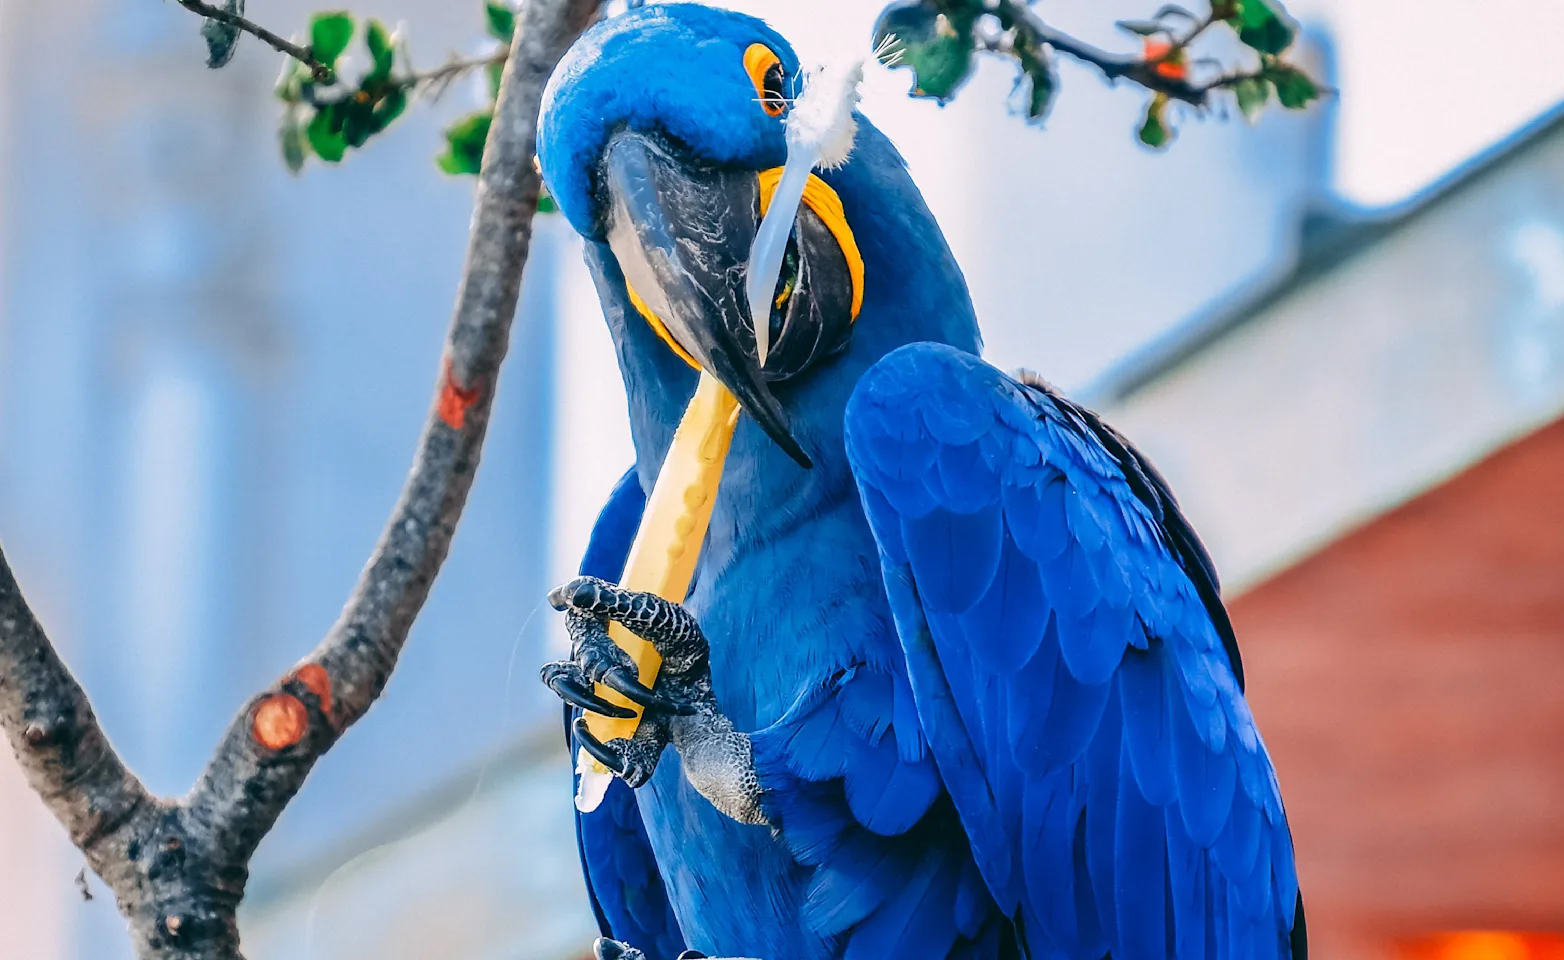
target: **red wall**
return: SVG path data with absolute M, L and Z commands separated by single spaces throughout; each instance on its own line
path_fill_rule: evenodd
M 1364 960 L 1394 955 L 1390 943 L 1431 930 L 1482 927 L 1564 929 L 1564 426 L 1564 421 L 1542 430 L 1237 598 L 1231 606 L 1248 673 L 1249 697 L 1275 759 L 1294 831 L 1313 949 L 1322 960 Z

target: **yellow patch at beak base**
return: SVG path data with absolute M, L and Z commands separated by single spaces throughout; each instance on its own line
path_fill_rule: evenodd
M 849 318 L 855 322 L 861 310 L 864 297 L 865 267 L 852 230 L 846 220 L 844 207 L 837 192 L 820 177 L 811 174 L 805 188 L 803 203 L 821 220 L 836 240 L 846 261 L 853 291 Z M 694 369 L 700 369 L 698 362 L 676 341 L 661 318 L 657 317 L 627 280 L 626 287 L 632 305 L 665 344 Z M 765 215 L 781 178 L 783 167 L 777 167 L 758 172 L 761 215 Z

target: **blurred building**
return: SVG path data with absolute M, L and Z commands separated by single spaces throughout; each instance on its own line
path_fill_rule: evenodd
M 1162 467 L 1225 574 L 1250 683 L 1249 698 L 1276 761 L 1293 826 L 1313 945 L 1319 956 L 1347 960 L 1411 958 L 1539 960 L 1564 954 L 1564 939 L 1450 941 L 1448 954 L 1433 951 L 1437 935 L 1472 928 L 1564 932 L 1564 656 L 1564 243 L 1564 114 L 1556 112 L 1397 219 L 1372 224 L 1321 226 L 1296 275 L 1242 310 L 1203 318 L 1101 384 L 1106 414 Z
M 864 108 L 901 146 L 968 273 L 995 363 L 1030 366 L 1092 399 L 1164 468 L 1224 571 L 1250 667 L 1254 708 L 1271 739 L 1299 835 L 1301 869 L 1321 956 L 1366 960 L 1439 931 L 1476 927 L 1559 928 L 1561 784 L 1544 751 L 1564 746 L 1547 678 L 1558 665 L 1560 557 L 1545 492 L 1557 487 L 1564 399 L 1564 134 L 1541 126 L 1398 218 L 1351 225 L 1320 214 L 1331 177 L 1330 108 L 1245 125 L 1185 118 L 1174 150 L 1152 156 L 1131 142 L 1140 98 L 1073 67 L 1046 134 L 1006 112 L 1007 71 L 988 63 L 950 108 L 906 99 L 906 75 L 871 70 Z M 21 582 L 94 700 L 112 738 L 154 790 L 183 792 L 240 703 L 310 649 L 334 619 L 395 500 L 425 414 L 464 250 L 471 187 L 433 174 L 440 124 L 474 105 L 458 88 L 343 166 L 288 179 L 273 148 L 275 57 L 250 42 L 225 72 L 204 71 L 194 18 L 168 4 L 115 0 L 50 5 L 0 1 L 0 535 Z M 558 220 L 541 223 L 483 467 L 456 544 L 384 701 L 322 763 L 259 854 L 242 923 L 252 960 L 576 957 L 593 934 L 577 869 L 557 707 L 533 678 L 559 640 L 540 598 L 573 569 L 598 504 L 631 458 L 621 386 L 575 240 Z M 0 958 L 114 960 L 129 954 L 110 898 L 83 903 L 73 882 L 81 860 L 0 755 Z M 480 12 L 431 0 L 376 0 L 374 14 L 408 21 L 421 63 L 472 45 Z M 744 1 L 797 40 L 864 35 L 879 3 Z M 303 24 L 314 3 L 278 0 L 255 14 L 276 25 Z M 1062 14 L 1111 30 L 1097 0 L 1061 1 Z M 607 425 L 589 444 L 557 426 L 564 417 Z
M 315 167 L 296 180 L 285 172 L 276 149 L 275 54 L 248 40 L 223 72 L 206 70 L 198 19 L 174 5 L 142 0 L 85 0 L 71 4 L 0 3 L 0 311 L 0 531 L 21 583 L 91 697 L 114 743 L 155 792 L 178 795 L 190 786 L 228 722 L 248 697 L 310 650 L 336 618 L 397 497 L 427 412 L 466 245 L 472 183 L 440 177 L 432 166 L 443 122 L 478 105 L 472 91 L 458 86 L 439 104 L 409 112 L 390 149 L 356 153 L 341 171 Z M 548 706 L 532 678 L 547 632 L 533 613 L 547 587 L 549 450 L 553 419 L 551 247 L 539 245 L 529 283 L 471 512 L 384 699 L 319 768 L 256 858 L 251 888 L 258 900 L 351 846 L 351 839 L 508 750 Z M 111 897 L 84 903 L 71 884 L 82 863 L 15 781 L 8 751 L 0 775 L 0 881 L 18 897 L 0 896 L 0 957 L 110 959 L 130 955 Z M 417 22 L 416 51 L 430 65 L 481 37 L 481 6 L 456 19 L 436 0 L 376 0 L 374 14 Z M 279 28 L 303 27 L 316 3 L 280 0 L 254 12 Z

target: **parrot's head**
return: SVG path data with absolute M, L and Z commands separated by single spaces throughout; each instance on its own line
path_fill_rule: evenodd
M 864 352 L 868 362 L 910 340 L 939 339 L 975 348 L 978 341 L 963 280 L 895 149 L 855 111 L 862 63 L 803 69 L 788 42 L 758 19 L 693 3 L 639 8 L 597 24 L 573 46 L 550 80 L 539 128 L 539 159 L 545 183 L 566 219 L 615 270 L 602 296 L 625 303 L 623 323 L 640 329 L 615 333 L 633 405 L 636 391 L 664 391 L 675 406 L 691 396 L 690 368 L 700 368 L 720 381 L 781 451 L 806 468 L 812 463 L 806 449 L 831 441 L 810 421 L 833 422 L 838 444 L 841 410 L 855 375 L 823 394 L 811 387 L 852 353 Z M 917 319 L 931 310 L 945 312 L 936 322 Z M 864 336 L 872 313 L 880 329 Z

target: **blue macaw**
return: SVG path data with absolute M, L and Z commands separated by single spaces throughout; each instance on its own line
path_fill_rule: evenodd
M 583 238 L 626 387 L 637 460 L 605 508 L 578 579 L 550 594 L 571 628 L 572 657 L 544 667 L 544 680 L 565 699 L 570 738 L 618 775 L 599 808 L 577 816 L 582 861 L 603 935 L 599 955 L 671 957 L 680 949 L 769 960 L 1031 957 L 1052 960 L 1302 960 L 1307 953 L 1293 847 L 1272 765 L 1243 695 L 1242 664 L 1211 561 L 1158 473 L 1121 435 L 1034 377 L 1011 378 L 981 360 L 978 327 L 962 274 L 896 149 L 863 115 L 847 117 L 848 145 L 812 168 L 816 201 L 783 210 L 785 249 L 761 346 L 744 288 L 763 221 L 761 183 L 793 162 L 806 87 L 793 49 L 761 21 L 699 5 L 642 7 L 598 24 L 575 45 L 551 80 L 538 140 L 542 172 L 561 211 Z M 682 604 L 614 586 L 680 420 L 704 376 L 719 380 L 741 407 L 691 590 Z M 646 709 L 633 735 L 603 742 L 584 730 L 580 710 L 628 717 L 604 686 Z M 606 633 L 612 621 L 653 643 L 664 663 L 650 688 Z

